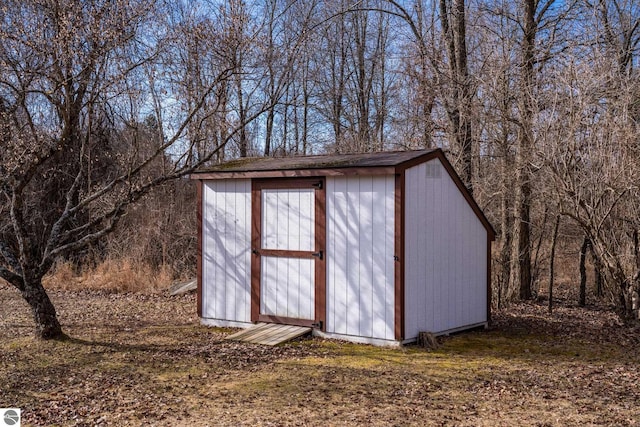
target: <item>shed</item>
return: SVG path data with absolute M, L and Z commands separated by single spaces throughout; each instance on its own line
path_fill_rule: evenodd
M 495 231 L 440 149 L 429 150 L 275 158 L 244 158 L 198 171 L 191 176 L 198 184 L 198 314 L 204 324 L 216 326 L 247 327 L 257 322 L 270 322 L 313 327 L 315 335 L 381 345 L 394 345 L 415 341 L 421 331 L 442 334 L 487 325 L 490 320 L 490 253 Z

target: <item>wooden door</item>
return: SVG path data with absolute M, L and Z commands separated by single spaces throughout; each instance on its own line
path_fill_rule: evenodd
M 324 330 L 325 304 L 325 201 L 324 178 L 295 178 L 289 179 L 253 179 L 252 187 L 252 321 L 258 321 L 318 327 Z

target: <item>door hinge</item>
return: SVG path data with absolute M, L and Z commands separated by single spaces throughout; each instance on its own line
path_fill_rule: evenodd
M 323 325 L 323 321 L 321 320 L 317 321 L 319 322 L 313 323 L 311 325 L 313 328 L 322 329 Z
M 321 260 L 323 259 L 323 252 L 322 250 L 318 252 L 316 252 L 311 254 L 312 256 L 317 257 Z
M 323 189 L 323 181 L 319 181 L 316 183 L 312 184 L 312 186 L 317 188 L 318 189 Z

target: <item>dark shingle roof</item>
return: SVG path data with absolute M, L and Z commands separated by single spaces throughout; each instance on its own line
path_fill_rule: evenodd
M 341 154 L 285 157 L 266 157 L 242 158 L 211 167 L 199 169 L 196 173 L 219 172 L 277 171 L 284 170 L 319 169 L 374 167 L 396 166 L 432 152 L 436 150 L 415 150 L 411 151 L 401 151 L 355 154 Z

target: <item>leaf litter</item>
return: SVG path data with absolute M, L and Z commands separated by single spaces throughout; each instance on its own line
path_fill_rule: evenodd
M 22 409 L 23 425 L 99 426 L 138 425 L 152 426 L 285 425 L 541 425 L 640 425 L 640 375 L 638 371 L 640 342 L 638 330 L 620 323 L 614 313 L 600 307 L 579 308 L 561 300 L 551 316 L 542 302 L 521 303 L 495 313 L 490 329 L 439 338 L 441 346 L 432 352 L 413 346 L 391 349 L 312 338 L 300 339 L 274 348 L 223 340 L 233 330 L 201 326 L 195 312 L 195 296 L 170 297 L 159 294 L 53 291 L 49 292 L 69 339 L 50 343 L 33 339 L 29 308 L 14 289 L 0 284 L 0 350 L 0 404 Z

